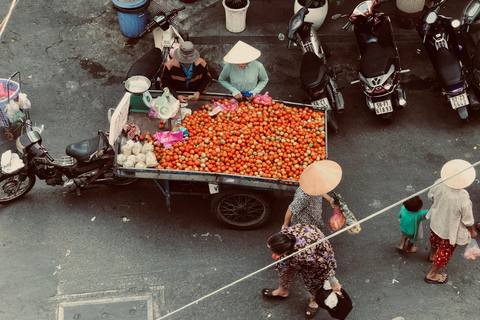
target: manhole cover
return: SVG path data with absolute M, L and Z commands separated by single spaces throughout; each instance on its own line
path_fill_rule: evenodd
M 59 315 L 58 320 L 95 320 L 99 319 L 114 320 L 153 320 L 153 313 L 152 296 L 139 296 L 137 297 L 132 297 L 105 299 L 70 302 L 63 302 L 59 304 Z

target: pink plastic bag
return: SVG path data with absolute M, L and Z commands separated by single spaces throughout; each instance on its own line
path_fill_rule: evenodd
M 480 248 L 478 245 L 477 241 L 474 239 L 472 239 L 470 243 L 467 246 L 463 254 L 464 258 L 468 260 L 474 260 L 480 257 Z
M 183 131 L 162 131 L 164 132 L 159 132 L 155 133 L 154 138 L 157 142 L 161 143 L 166 149 L 169 149 L 175 142 L 180 141 L 185 141 L 183 137 Z
M 266 94 L 261 95 L 259 94 L 254 97 L 253 102 L 257 104 L 266 105 L 273 103 L 273 99 L 269 96 L 269 92 L 264 93 Z
M 332 232 L 339 230 L 344 224 L 346 220 L 345 216 L 342 213 L 339 208 L 335 208 L 334 211 L 334 213 L 328 222 L 329 227 Z

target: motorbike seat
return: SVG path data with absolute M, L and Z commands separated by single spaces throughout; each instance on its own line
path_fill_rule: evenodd
M 442 83 L 447 86 L 455 84 L 462 81 L 462 71 L 460 63 L 456 56 L 452 52 L 447 49 L 442 47 L 443 48 L 439 48 L 437 55 L 437 59 L 435 67 L 439 78 Z
M 160 68 L 163 60 L 163 57 L 161 49 L 154 47 L 148 51 L 142 56 L 137 60 L 134 63 L 130 68 L 127 74 L 127 79 L 133 76 L 144 76 L 148 78 L 148 79 L 152 79 Z
M 68 145 L 66 149 L 66 154 L 80 161 L 84 162 L 88 162 L 92 154 L 108 146 L 109 144 L 108 140 L 104 132 L 100 131 L 97 136 L 91 139 L 78 142 Z
M 390 59 L 395 55 L 383 47 L 377 42 L 370 42 L 367 46 L 365 51 L 361 58 L 360 67 L 360 71 L 364 77 L 368 78 L 377 77 L 387 73 L 391 66 Z
M 317 56 L 314 52 L 306 52 L 302 58 L 300 69 L 300 78 L 302 83 L 305 87 L 310 88 L 320 85 L 324 79 L 326 70 L 323 60 Z

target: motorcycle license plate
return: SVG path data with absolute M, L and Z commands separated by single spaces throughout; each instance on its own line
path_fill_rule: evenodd
M 450 100 L 451 105 L 454 110 L 459 108 L 465 106 L 469 105 L 469 101 L 466 93 L 464 93 L 459 95 L 451 97 Z
M 383 101 L 376 102 L 372 103 L 374 104 L 375 111 L 377 115 L 393 112 L 393 109 L 392 104 L 390 100 L 387 100 Z
M 322 98 L 322 99 L 314 101 L 311 104 L 316 107 L 318 108 L 325 109 L 330 109 L 330 105 L 328 99 L 328 98 Z

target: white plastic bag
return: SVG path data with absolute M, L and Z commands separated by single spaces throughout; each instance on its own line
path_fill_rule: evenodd
M 121 146 L 121 150 L 122 154 L 124 154 L 126 156 L 130 156 L 132 153 L 132 147 L 131 143 L 128 143 L 127 141 L 127 143 Z
M 144 169 L 146 168 L 146 164 L 143 162 L 138 162 L 135 164 L 135 168 Z
M 146 155 L 144 153 L 140 153 L 136 155 L 136 163 L 141 162 L 145 163 Z
M 126 160 L 127 160 L 127 156 L 124 154 L 118 154 L 117 159 L 117 163 L 121 166 L 123 166 Z
M 152 152 L 148 152 L 146 155 L 146 160 L 145 160 L 147 168 L 153 168 L 157 166 L 158 164 L 155 154 Z
M 142 153 L 146 154 L 147 153 L 151 151 L 153 152 L 154 148 L 153 144 L 149 142 L 146 143 L 145 142 L 142 148 Z
M 134 162 L 132 163 L 135 164 L 137 159 L 136 156 L 137 155 L 132 155 L 134 154 L 128 156 L 126 161 L 130 162 Z
M 24 110 L 26 109 L 30 109 L 31 108 L 31 104 L 25 93 L 19 93 L 18 97 L 19 99 L 20 108 Z
M 132 147 L 132 154 L 137 155 L 142 152 L 142 144 L 139 142 L 135 142 Z
M 476 240 L 472 238 L 471 242 L 467 245 L 463 254 L 464 258 L 468 260 L 474 260 L 480 257 L 480 248 Z

